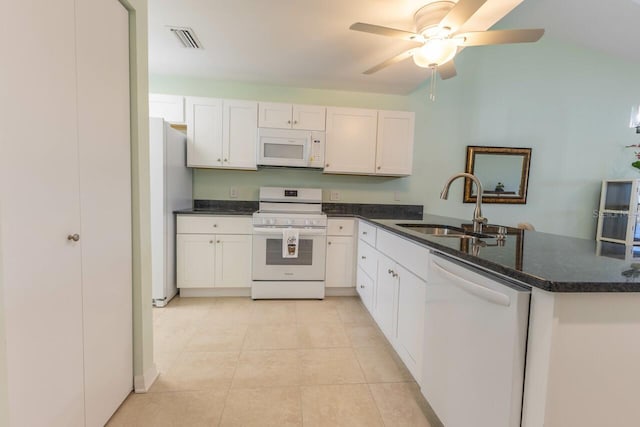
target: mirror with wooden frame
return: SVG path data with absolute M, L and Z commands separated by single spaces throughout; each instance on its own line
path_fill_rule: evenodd
M 531 154 L 531 148 L 468 146 L 465 171 L 478 177 L 484 188 L 482 203 L 524 204 L 526 203 Z M 475 203 L 477 189 L 471 180 L 466 177 L 465 181 L 463 203 Z

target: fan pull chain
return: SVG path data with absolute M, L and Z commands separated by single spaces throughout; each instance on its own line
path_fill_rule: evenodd
M 436 99 L 435 93 L 436 91 L 436 68 L 437 67 L 434 66 L 430 67 L 431 71 L 430 91 L 429 96 L 429 98 L 433 103 Z

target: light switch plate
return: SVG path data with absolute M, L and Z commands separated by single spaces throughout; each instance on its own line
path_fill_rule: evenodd
M 341 195 L 339 191 L 331 191 L 330 196 L 330 200 L 333 201 L 338 201 L 341 199 Z

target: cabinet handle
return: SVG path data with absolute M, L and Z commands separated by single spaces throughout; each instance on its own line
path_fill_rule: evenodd
M 299 122 L 296 120 L 295 119 L 293 123 L 296 124 Z
M 216 243 L 220 243 L 220 240 L 217 240 Z
M 361 259 L 364 259 L 362 260 L 366 259 L 366 256 L 361 256 Z
M 213 224 L 213 227 L 216 228 L 217 228 L 217 224 Z
M 363 235 L 367 235 L 367 232 L 365 231 L 362 232 Z
M 229 161 L 225 158 L 224 161 L 225 162 Z
M 209 243 L 212 244 L 213 244 L 213 240 L 210 240 Z
M 380 170 L 381 168 L 381 166 L 377 166 L 377 169 Z
M 221 158 L 218 158 L 217 161 L 220 162 L 221 162 Z
M 72 234 L 74 235 L 69 235 L 67 236 L 67 240 L 76 242 L 79 241 L 80 237 L 79 234 Z
M 329 241 L 328 244 L 329 245 L 333 244 Z
M 325 167 L 329 167 L 331 165 L 327 163 Z
M 288 119 L 287 124 L 291 124 L 291 120 L 289 120 Z
M 342 230 L 343 228 L 343 226 L 339 226 L 339 230 Z
M 364 289 L 366 287 L 364 285 L 360 285 L 360 288 Z
M 388 270 L 388 274 L 392 274 L 393 270 L 389 269 Z

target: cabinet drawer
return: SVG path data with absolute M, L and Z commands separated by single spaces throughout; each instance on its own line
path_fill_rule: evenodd
M 367 223 L 363 221 L 359 221 L 358 230 L 359 238 L 370 244 L 370 245 L 375 247 L 376 243 L 376 227 Z
M 328 222 L 327 234 L 330 236 L 352 236 L 354 231 L 354 219 L 329 219 Z
M 428 272 L 429 250 L 423 247 L 413 243 L 401 237 L 396 236 L 380 229 L 377 234 L 377 242 L 376 247 L 379 251 L 388 256 L 415 274 L 420 278 L 426 281 Z
M 375 281 L 367 274 L 360 268 L 358 268 L 357 275 L 356 289 L 363 303 L 370 313 L 373 314 L 374 289 L 375 285 Z
M 363 240 L 358 240 L 358 255 L 357 253 L 358 266 L 363 270 L 371 277 L 375 279 L 377 275 L 377 251 L 371 246 Z
M 252 222 L 251 217 L 237 217 L 189 215 L 178 215 L 177 220 L 177 233 L 186 234 L 200 234 L 204 233 L 227 234 L 252 234 Z

